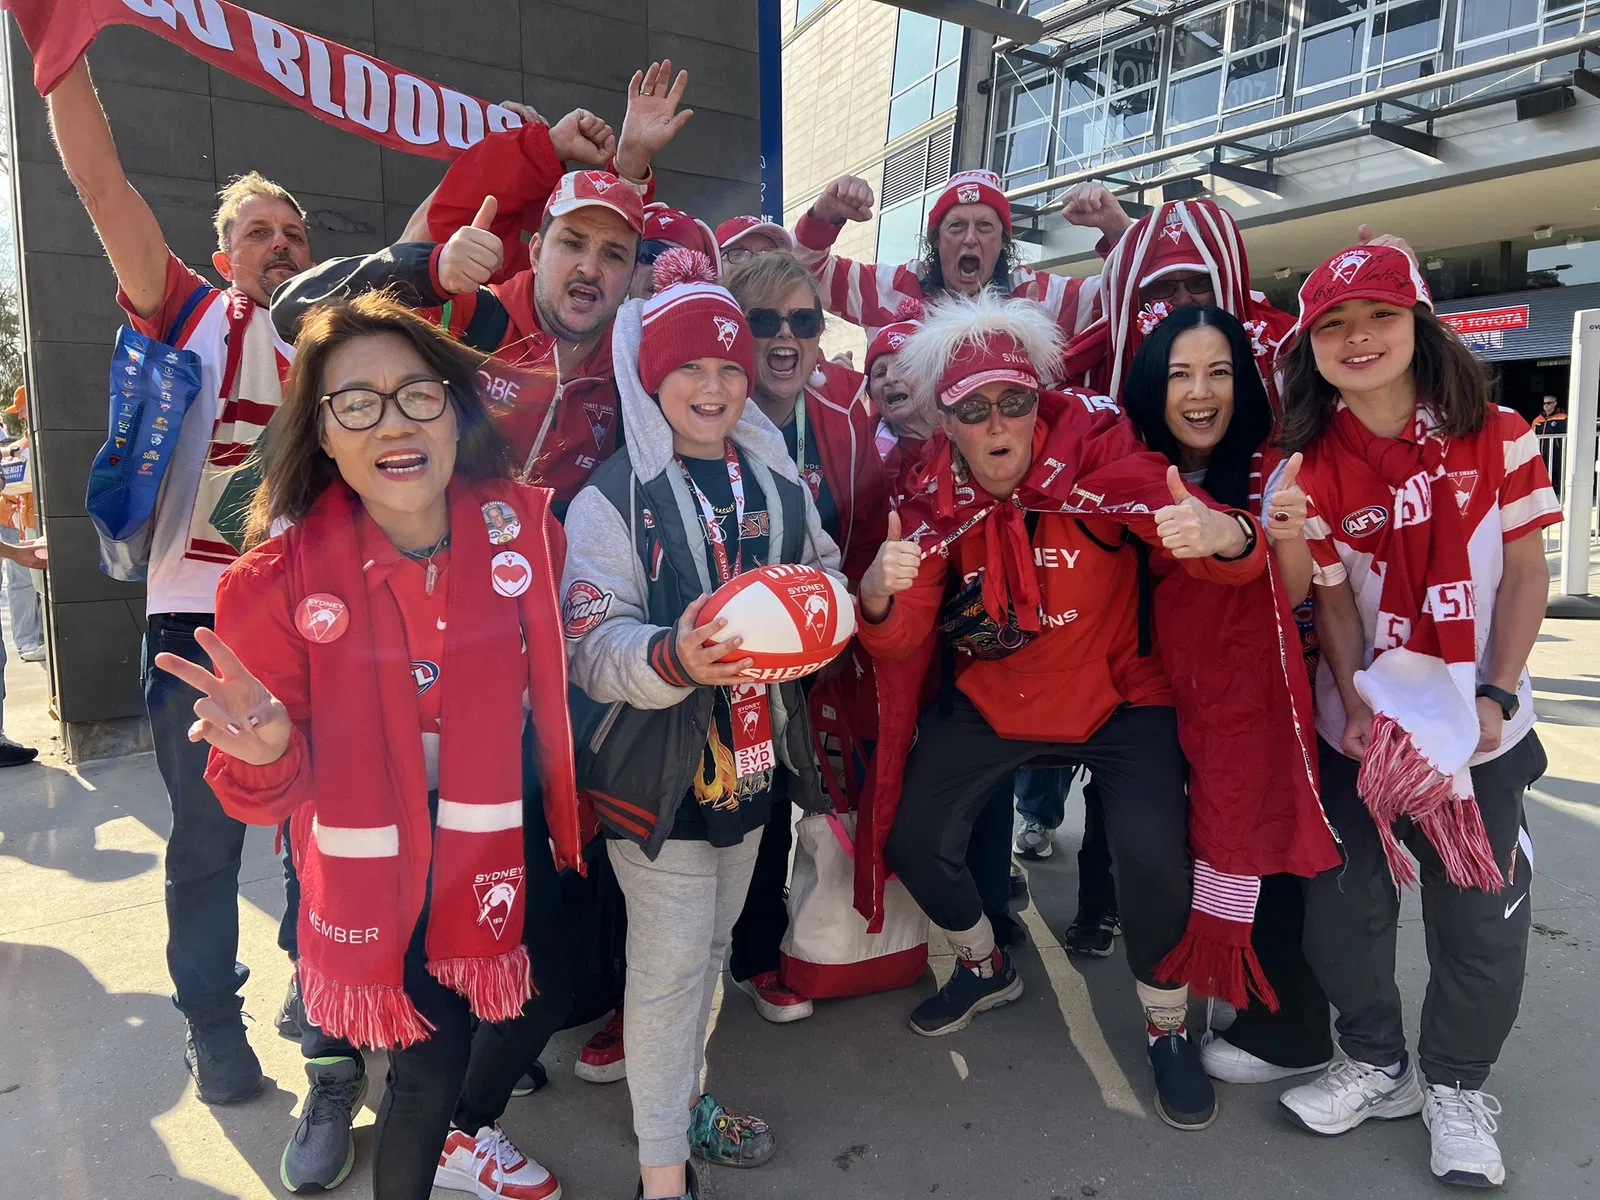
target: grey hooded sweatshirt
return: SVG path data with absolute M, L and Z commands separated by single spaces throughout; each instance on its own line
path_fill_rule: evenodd
M 580 787 L 587 785 L 606 824 L 640 844 L 653 856 L 667 835 L 705 743 L 715 689 L 673 686 L 652 666 L 652 650 L 675 637 L 675 621 L 697 595 L 714 592 L 701 516 L 680 471 L 673 468 L 672 432 L 654 397 L 644 390 L 637 368 L 644 301 L 633 300 L 620 308 L 613 330 L 613 350 L 626 447 L 602 465 L 571 504 L 564 524 L 568 543 L 562 583 L 564 629 L 572 684 L 605 710 L 592 734 L 578 720 Z M 823 569 L 842 580 L 838 547 L 822 528 L 810 492 L 801 481 L 780 432 L 752 402 L 729 435 L 769 505 L 769 562 L 796 561 Z M 798 684 L 768 685 L 775 748 L 782 763 L 801 779 L 796 798 L 805 808 L 822 806 L 804 700 Z M 661 731 L 673 726 L 642 721 L 638 714 L 687 704 L 677 746 L 661 745 Z M 605 789 L 630 793 L 608 797 L 596 782 L 594 763 L 648 747 L 649 763 L 611 764 L 599 773 Z M 625 721 L 622 708 L 638 711 Z

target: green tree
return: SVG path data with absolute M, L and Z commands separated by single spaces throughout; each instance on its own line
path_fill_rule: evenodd
M 0 400 L 0 408 L 10 408 L 10 398 L 24 382 L 24 351 L 17 290 L 14 280 L 0 276 Z M 3 418 L 6 433 L 14 435 L 20 431 L 20 419 L 7 413 Z

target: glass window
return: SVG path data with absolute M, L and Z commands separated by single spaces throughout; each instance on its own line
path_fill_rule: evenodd
M 894 64 L 892 92 L 900 92 L 932 72 L 937 65 L 940 23 L 937 19 L 908 10 L 900 10 Z
M 1052 77 L 1047 76 L 1014 85 L 1006 92 L 1002 119 L 1012 126 L 1050 119 L 1053 104 L 1054 82 Z
M 1188 20 L 1174 28 L 1171 70 L 1175 74 L 1215 61 L 1223 56 L 1227 10 L 1218 10 Z
M 1417 0 L 1417 2 L 1396 5 L 1374 15 L 1369 61 L 1372 66 L 1436 52 L 1439 47 L 1441 28 L 1440 16 L 1441 0 Z
M 1216 116 L 1218 112 L 1219 88 L 1222 73 L 1220 69 L 1202 73 L 1172 84 L 1169 88 L 1167 122 L 1174 126 L 1184 126 Z
M 892 139 L 956 105 L 959 80 L 959 66 L 964 30 L 957 25 L 903 9 L 900 13 L 895 51 L 888 137 Z
M 1159 73 L 1160 41 L 1157 34 L 1152 34 L 1114 49 L 1111 56 L 1111 86 L 1113 91 L 1126 91 L 1155 83 Z
M 1306 29 L 1365 12 L 1368 0 L 1307 0 L 1304 22 Z
M 1234 20 L 1232 46 L 1236 52 L 1283 36 L 1287 28 L 1287 0 L 1240 0 L 1234 7 Z
M 827 0 L 797 0 L 796 13 L 796 24 L 803 22 L 810 14 L 818 9 Z
M 1352 24 L 1304 38 L 1302 42 L 1299 78 L 1299 87 L 1304 91 L 1328 82 L 1358 74 L 1362 68 L 1362 24 Z
M 1281 94 L 1283 86 L 1283 46 L 1279 45 L 1233 58 L 1228 65 L 1223 103 L 1224 109 L 1231 110 L 1275 99 Z
M 1471 41 L 1535 24 L 1538 20 L 1539 0 L 1462 0 L 1459 21 L 1459 38 L 1463 41 Z
M 1531 249 L 1527 255 L 1527 272 L 1531 275 L 1536 272 L 1547 273 L 1566 286 L 1600 282 L 1600 241 L 1588 240 L 1574 246 L 1564 244 Z
M 880 263 L 901 264 L 918 256 L 926 196 L 919 195 L 897 205 L 885 209 L 880 212 L 876 261 Z

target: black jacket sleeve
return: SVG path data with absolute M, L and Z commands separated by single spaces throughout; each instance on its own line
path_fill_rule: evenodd
M 271 314 L 278 333 L 286 341 L 293 342 L 306 313 L 317 305 L 395 286 L 401 302 L 418 309 L 441 308 L 447 299 L 436 292 L 430 274 L 430 260 L 436 244 L 429 242 L 400 243 L 365 256 L 354 256 L 327 260 L 282 284 L 272 296 Z

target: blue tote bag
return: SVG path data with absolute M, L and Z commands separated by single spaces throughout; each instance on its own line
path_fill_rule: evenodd
M 138 583 L 146 578 L 157 501 L 167 465 L 177 444 L 181 422 L 201 387 L 201 360 L 195 352 L 174 347 L 124 326 L 119 331 L 110 367 L 110 426 L 108 439 L 95 457 L 88 478 L 86 505 L 99 541 L 101 571 L 113 579 Z M 169 340 L 180 331 L 200 301 L 212 290 L 201 286 L 187 300 L 166 335 Z

